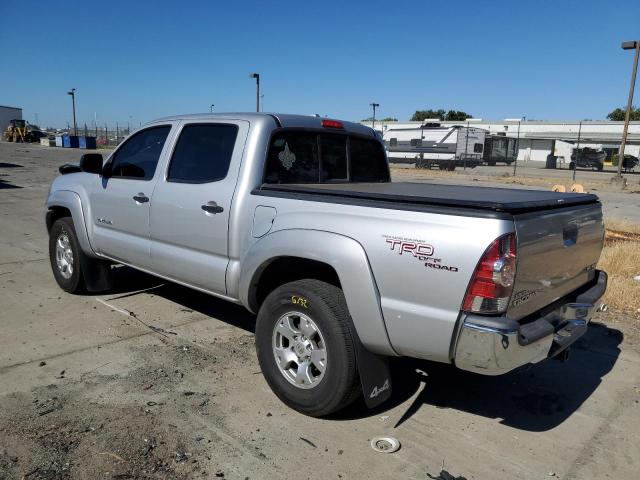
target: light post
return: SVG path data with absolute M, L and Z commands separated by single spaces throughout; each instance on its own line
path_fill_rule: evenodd
M 624 124 L 621 144 L 619 150 L 617 172 L 615 176 L 611 181 L 615 183 L 624 183 L 621 173 L 623 162 L 624 164 L 624 154 L 632 105 L 637 69 L 640 50 L 640 41 L 627 41 L 622 43 L 622 50 L 635 50 L 634 61 L 632 69 L 631 81 L 630 86 Z
M 260 76 L 259 74 L 254 72 L 250 74 L 250 78 L 255 78 L 256 80 L 256 112 L 260 112 Z
M 262 94 L 260 94 L 260 111 L 264 112 L 264 93 Z
M 373 110 L 372 125 L 372 129 L 376 130 L 375 129 L 375 118 L 376 108 L 380 106 L 380 104 L 376 103 L 370 103 L 370 107 L 371 105 Z
M 210 107 L 210 113 L 211 113 L 213 112 L 214 104 L 211 104 Z
M 75 93 L 76 89 L 72 88 L 68 93 L 72 98 L 73 119 L 74 129 L 74 136 L 77 136 L 77 124 L 76 119 L 75 98 Z

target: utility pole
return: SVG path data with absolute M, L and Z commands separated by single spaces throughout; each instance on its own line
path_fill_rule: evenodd
M 576 161 L 574 162 L 574 166 L 572 174 L 572 180 L 575 182 L 577 166 L 578 160 L 581 155 L 580 149 L 581 133 L 582 121 L 580 121 L 579 126 L 578 136 L 577 138 L 576 157 Z
M 259 73 L 250 73 L 250 78 L 255 78 L 256 82 L 256 112 L 260 112 L 260 77 Z
M 513 174 L 514 178 L 516 176 L 516 172 L 517 164 L 519 153 L 519 145 L 520 131 L 521 123 L 521 119 L 518 123 L 517 137 L 515 149 L 515 154 L 516 156 L 514 162 L 514 169 Z
M 640 40 L 636 41 L 627 41 L 622 43 L 622 50 L 635 50 L 634 60 L 632 70 L 631 80 L 626 111 L 622 138 L 619 150 L 618 159 L 617 173 L 612 179 L 612 183 L 619 183 L 623 185 L 626 183 L 621 174 L 622 167 L 624 162 L 624 155 L 630 117 L 637 71 L 638 61 L 640 50 Z
M 376 130 L 375 129 L 375 122 L 376 108 L 380 106 L 380 104 L 373 102 L 375 103 L 370 103 L 370 107 L 371 105 L 373 110 L 372 125 L 372 129 Z
M 73 119 L 74 129 L 74 136 L 77 136 L 77 129 L 76 114 L 75 99 L 75 95 L 76 89 L 72 88 L 68 93 L 72 98 Z

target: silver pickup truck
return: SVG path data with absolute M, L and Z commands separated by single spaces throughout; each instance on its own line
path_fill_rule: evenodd
M 258 359 L 267 382 L 279 398 L 294 409 L 312 416 L 326 415 L 344 407 L 363 394 L 367 406 L 377 405 L 390 396 L 389 356 L 406 356 L 453 364 L 459 368 L 487 375 L 503 374 L 520 366 L 563 354 L 583 333 L 606 288 L 607 275 L 595 268 L 602 248 L 604 231 L 601 205 L 595 195 L 540 191 L 392 182 L 382 141 L 372 129 L 358 124 L 309 116 L 241 113 L 175 116 L 154 121 L 131 135 L 105 161 L 100 154 L 84 154 L 78 166 L 63 165 L 49 192 L 46 215 L 51 264 L 56 281 L 68 293 L 105 291 L 112 287 L 111 265 L 124 264 L 246 307 L 257 315 L 255 332 Z

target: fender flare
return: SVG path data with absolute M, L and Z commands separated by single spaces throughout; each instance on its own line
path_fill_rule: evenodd
M 99 258 L 92 249 L 88 234 L 80 196 L 75 192 L 68 190 L 58 190 L 50 192 L 46 203 L 48 216 L 50 209 L 57 207 L 64 207 L 70 211 L 75 228 L 77 237 L 81 248 L 86 255 L 93 258 Z
M 263 270 L 272 261 L 281 257 L 297 257 L 317 261 L 330 265 L 338 275 L 356 331 L 363 345 L 372 352 L 383 355 L 397 356 L 390 343 L 381 309 L 379 292 L 364 249 L 357 241 L 349 237 L 330 232 L 315 230 L 292 229 L 273 232 L 260 239 L 247 251 L 241 264 L 239 292 L 241 302 L 246 306 L 250 306 L 250 294 Z

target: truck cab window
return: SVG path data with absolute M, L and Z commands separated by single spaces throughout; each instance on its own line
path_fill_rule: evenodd
M 320 135 L 320 144 L 321 162 L 322 176 L 321 181 L 348 181 L 347 137 L 342 135 Z
M 272 138 L 267 157 L 264 181 L 270 183 L 292 184 L 297 183 L 356 182 L 390 182 L 389 170 L 384 150 L 380 141 L 352 135 L 321 133 L 302 131 L 284 131 L 277 134 Z
M 228 172 L 239 127 L 235 125 L 221 124 L 190 124 L 183 128 L 172 156 L 166 180 L 170 182 L 193 183 L 205 183 L 217 181 L 224 179 Z
M 160 155 L 171 126 L 164 126 L 152 127 L 139 132 L 130 137 L 114 154 L 111 161 L 111 177 L 129 178 L 146 180 L 150 180 L 153 178 Z
M 272 139 L 267 159 L 266 176 L 264 180 L 268 183 L 317 183 L 319 179 L 319 168 L 317 135 L 313 133 L 299 132 L 289 132 L 279 134 Z

